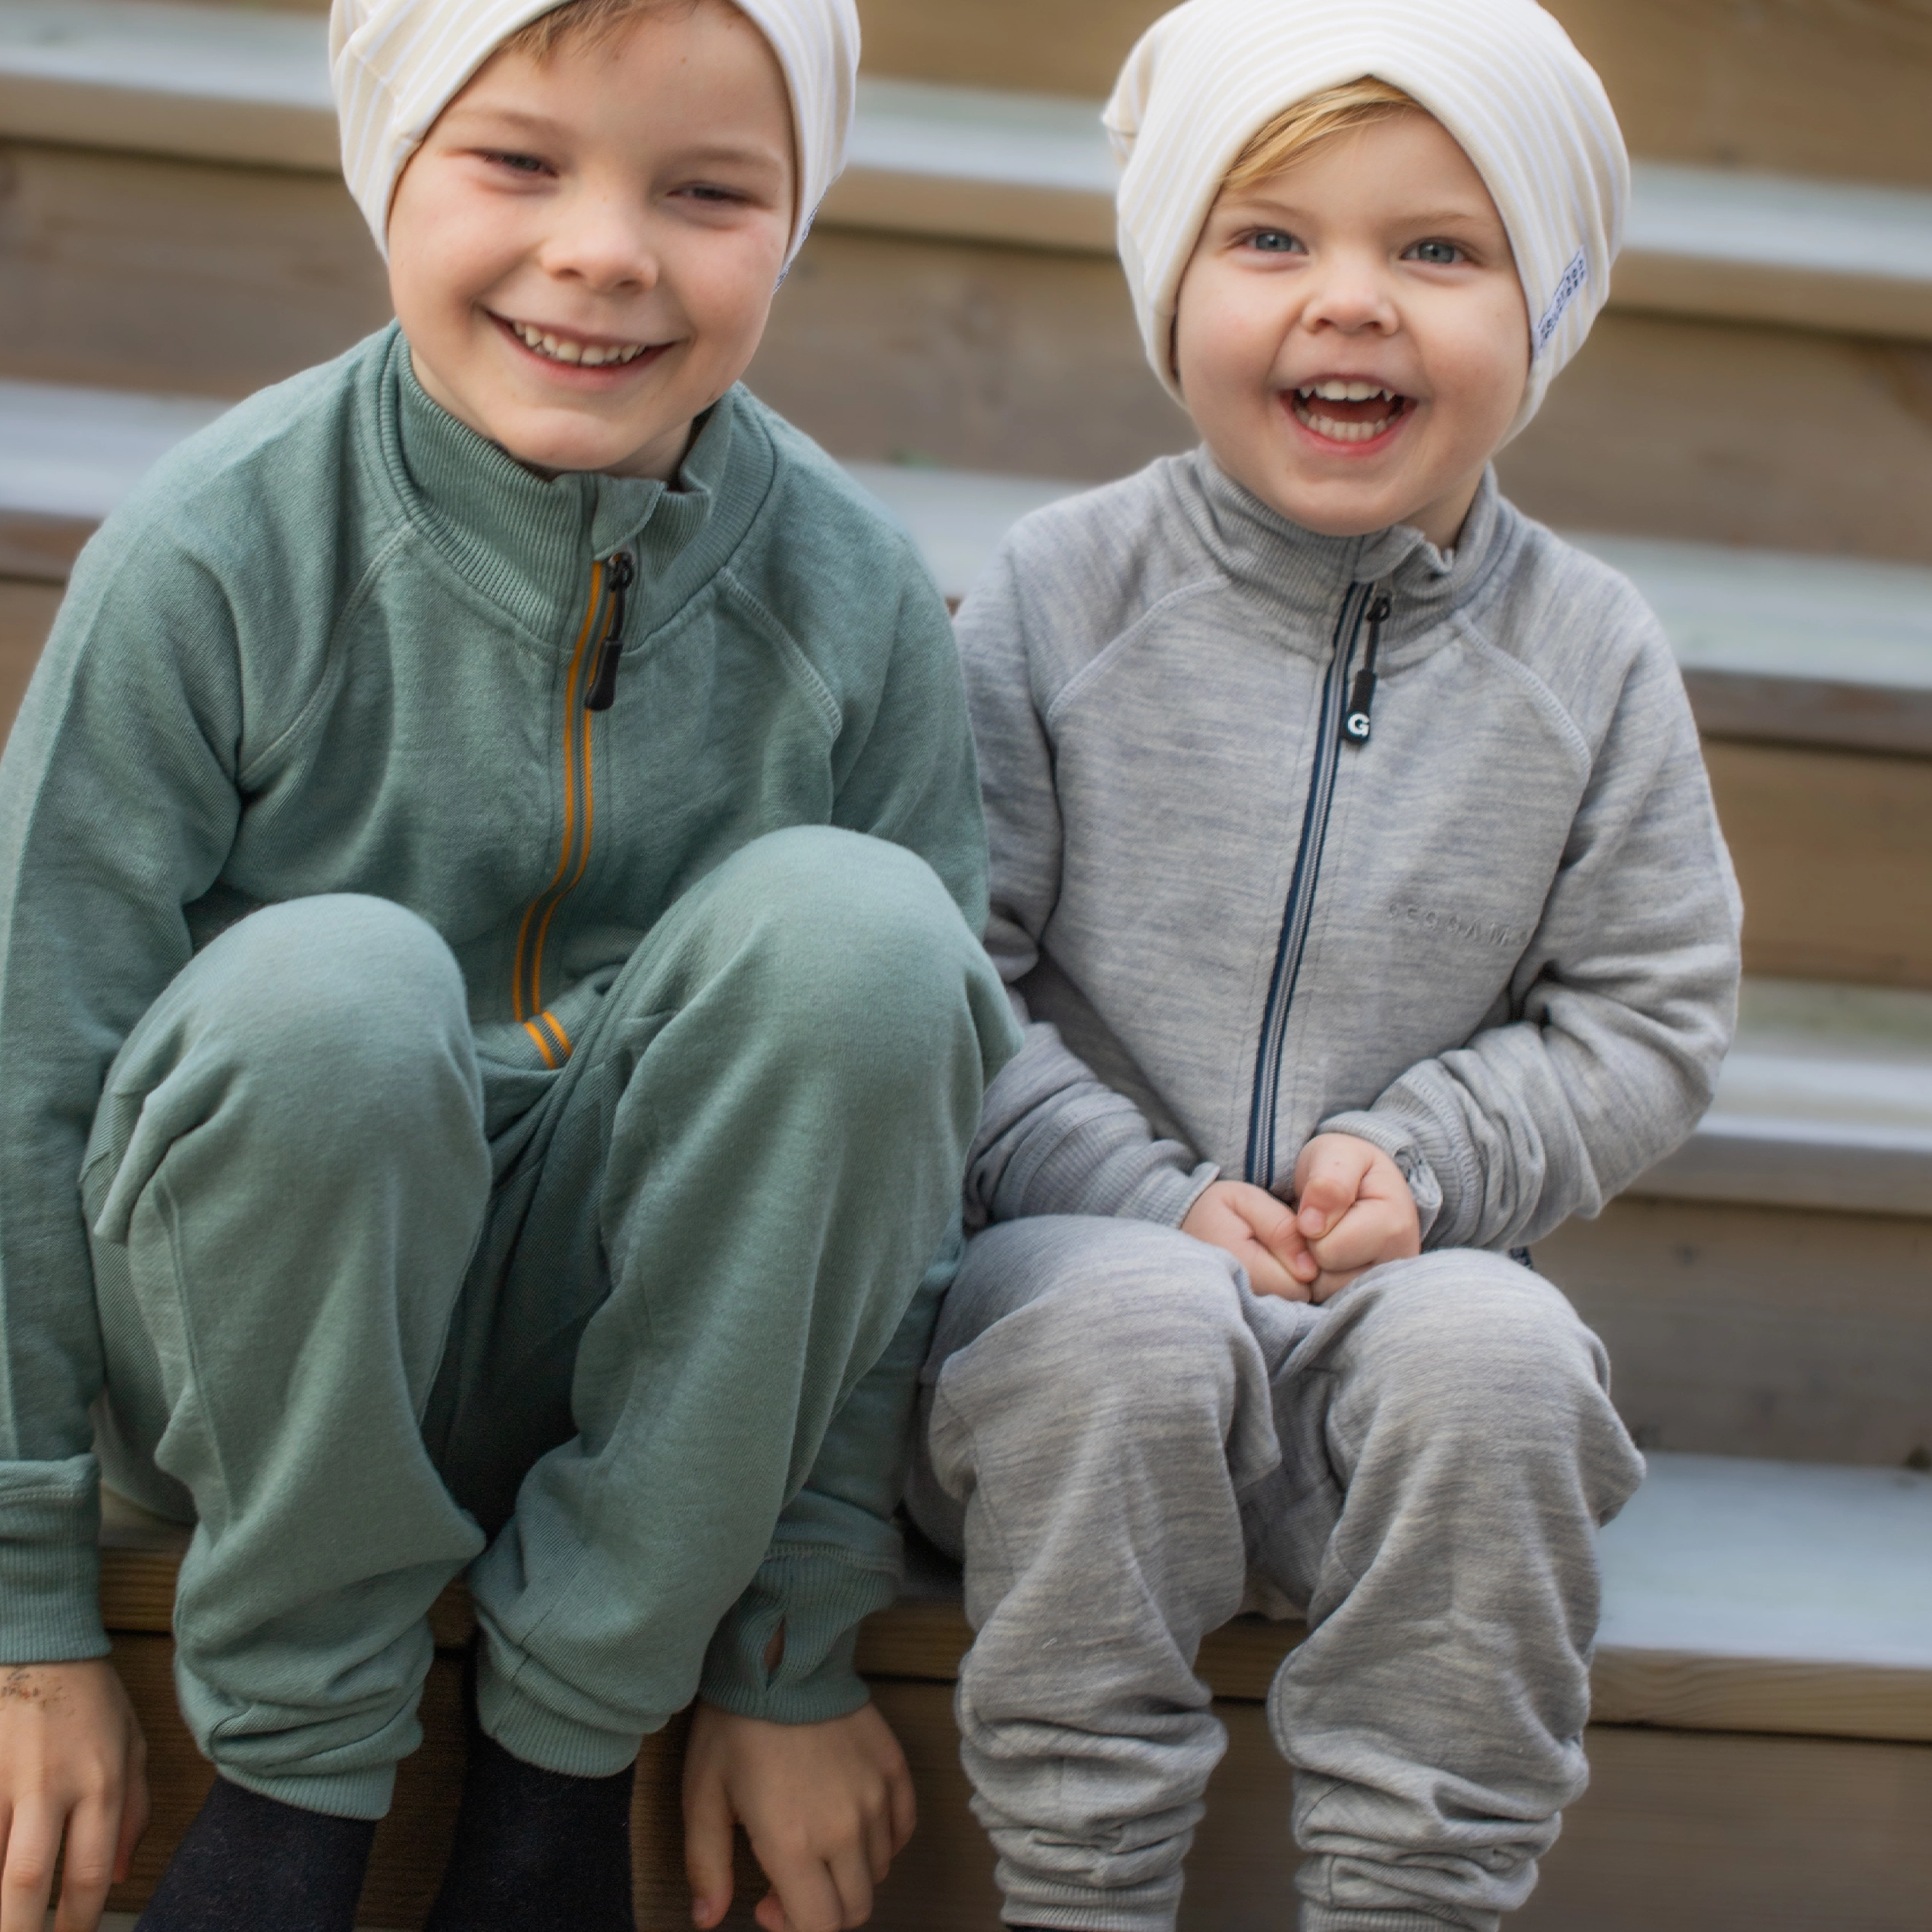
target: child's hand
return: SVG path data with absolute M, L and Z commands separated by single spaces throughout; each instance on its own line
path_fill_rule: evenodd
M 815 1724 L 785 1725 L 732 1715 L 699 1701 L 687 1746 L 683 1782 L 686 1864 L 696 1927 L 710 1928 L 723 1918 L 733 1899 L 733 1824 L 741 1822 L 771 1888 L 754 1913 L 764 1932 L 847 1932 L 870 1918 L 873 1891 L 915 1828 L 916 1801 L 903 1754 L 885 1721 L 870 1703 L 844 1717 Z
M 1253 1292 L 1295 1301 L 1308 1300 L 1320 1268 L 1298 1227 L 1295 1211 L 1266 1190 L 1245 1182 L 1216 1181 L 1197 1198 L 1181 1224 L 1182 1232 L 1228 1252 L 1242 1264 Z
M 65 1847 L 55 1932 L 96 1932 L 110 1883 L 126 1880 L 136 1845 L 149 1820 L 144 1744 L 137 1720 L 118 1674 L 106 1660 L 0 1668 L 0 1842 L 4 1842 L 4 1871 L 0 1873 L 0 1932 L 42 1932 L 63 1836 Z
M 1296 1169 L 1296 1228 L 1318 1269 L 1311 1283 L 1313 1299 L 1324 1302 L 1361 1273 L 1386 1261 L 1415 1256 L 1420 1251 L 1419 1220 L 1412 1195 L 1398 1167 L 1387 1154 L 1368 1142 L 1342 1132 L 1316 1136 L 1303 1148 Z

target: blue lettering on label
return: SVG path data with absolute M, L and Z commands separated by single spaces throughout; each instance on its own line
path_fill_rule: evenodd
M 1585 250 L 1579 247 L 1566 269 L 1535 332 L 1535 353 L 1541 353 L 1575 296 L 1587 283 L 1588 265 Z

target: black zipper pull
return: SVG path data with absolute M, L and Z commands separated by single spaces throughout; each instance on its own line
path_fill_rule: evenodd
M 622 636 L 628 592 L 635 579 L 635 566 L 630 552 L 619 550 L 609 558 L 606 566 L 608 602 L 605 624 L 599 642 L 592 678 L 585 699 L 585 708 L 593 712 L 608 710 L 614 702 L 617 673 L 624 646 Z
M 1368 642 L 1363 664 L 1356 676 L 1340 729 L 1343 742 L 1359 747 L 1368 743 L 1371 732 L 1372 707 L 1377 683 L 1375 668 L 1382 627 L 1392 611 L 1392 601 L 1387 592 L 1376 592 L 1367 610 Z

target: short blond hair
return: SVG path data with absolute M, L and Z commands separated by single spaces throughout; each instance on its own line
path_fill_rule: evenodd
M 1223 183 L 1224 190 L 1242 194 L 1278 173 L 1320 142 L 1411 112 L 1426 112 L 1410 94 L 1371 75 L 1323 90 L 1298 102 L 1275 117 L 1252 138 L 1231 167 Z M 610 4 L 610 0 L 577 0 L 577 4 Z
M 693 11 L 705 0 L 567 0 L 531 21 L 501 42 L 501 50 L 522 55 L 541 64 L 568 45 L 595 45 L 615 38 L 632 20 L 649 14 L 673 11 Z

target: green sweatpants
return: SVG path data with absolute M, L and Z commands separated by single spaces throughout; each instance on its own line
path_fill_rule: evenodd
M 845 1632 L 891 1591 L 896 1547 L 889 1525 L 916 1378 L 984 1084 L 1016 1043 L 999 982 L 935 875 L 904 849 L 851 833 L 804 827 L 759 838 L 693 886 L 599 988 L 556 1070 L 519 1026 L 472 1029 L 457 961 L 431 927 L 389 901 L 351 895 L 295 900 L 249 916 L 199 953 L 134 1029 L 110 1072 L 83 1177 L 108 1368 L 99 1438 L 107 1479 L 149 1506 L 196 1522 L 177 1600 L 177 1687 L 197 1742 L 231 1780 L 310 1809 L 357 1817 L 384 1812 L 432 1653 L 426 1610 L 466 1566 L 484 1632 L 479 1695 L 485 1729 L 528 1761 L 588 1775 L 615 1770 L 695 1692 L 790 1722 L 835 1714 L 859 1701 Z M 771 1676 L 762 1654 L 782 1623 L 786 1660 Z

